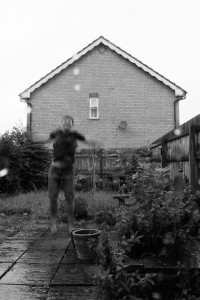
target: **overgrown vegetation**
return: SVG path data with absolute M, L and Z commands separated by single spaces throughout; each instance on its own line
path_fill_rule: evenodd
M 48 169 L 50 162 L 50 153 L 43 145 L 39 145 L 32 142 L 30 137 L 27 132 L 20 127 L 15 127 L 9 132 L 7 132 L 0 136 L 0 155 L 2 159 L 6 159 L 8 163 L 5 167 L 9 170 L 7 176 L 0 177 L 0 193 L 4 195 L 10 195 L 32 191 L 39 189 L 43 189 L 47 187 L 47 179 Z
M 31 192 L 24 194 L 20 194 L 0 199 L 0 213 L 7 215 L 16 214 L 23 214 L 25 211 L 32 215 L 33 218 L 42 218 L 44 219 L 49 217 L 49 208 L 48 191 L 37 191 L 35 192 Z M 112 199 L 113 193 L 109 192 L 100 191 L 95 193 L 93 198 L 91 190 L 90 192 L 75 192 L 75 200 L 76 206 L 75 215 L 77 219 L 84 218 L 87 213 L 87 217 L 94 216 L 97 211 L 106 210 L 104 211 L 111 209 L 116 206 L 116 202 Z M 62 221 L 66 221 L 65 201 L 62 191 L 59 196 L 58 202 L 59 212 L 59 219 Z
M 184 256 L 184 244 L 191 238 L 198 235 L 198 230 L 200 226 L 200 197 L 194 193 L 186 186 L 181 196 L 177 197 L 174 196 L 173 184 L 170 180 L 166 169 L 157 169 L 154 164 L 146 163 L 138 163 L 137 172 L 127 179 L 127 184 L 136 200 L 134 205 L 128 209 L 125 207 L 118 211 L 118 224 L 121 235 L 121 243 L 129 256 L 134 258 L 139 257 L 148 252 L 159 257 L 165 257 L 165 259 L 175 260 Z
M 105 236 L 101 246 L 98 250 L 100 263 L 104 271 L 99 279 L 100 295 L 100 299 L 174 299 L 179 300 L 200 299 L 200 291 L 199 289 L 200 277 L 196 259 L 197 251 L 197 238 L 199 234 L 200 222 L 200 196 L 198 192 L 193 192 L 188 185 L 185 185 L 183 190 L 177 195 L 174 184 L 169 177 L 168 169 L 157 168 L 155 164 L 151 163 L 148 148 L 144 152 L 141 148 L 138 152 L 134 153 L 132 162 L 133 166 L 132 170 L 126 174 L 126 179 L 123 188 L 130 192 L 133 199 L 133 204 L 131 207 L 123 206 L 115 210 L 115 216 L 117 220 L 117 225 L 116 229 L 119 234 L 119 248 L 113 250 L 106 235 L 106 231 L 102 232 Z M 145 257 L 149 259 L 160 260 L 165 267 L 168 263 L 178 267 L 178 272 L 172 281 L 169 289 L 162 291 L 160 284 L 165 284 L 164 279 L 161 280 L 160 274 L 142 275 L 137 270 L 131 271 L 127 266 L 130 259 L 144 259 Z
M 79 191 L 86 192 L 91 190 L 93 185 L 91 176 L 88 174 L 76 174 L 75 178 L 75 182 L 74 185 L 75 191 Z
M 101 247 L 97 251 L 99 262 L 102 272 L 102 274 L 97 278 L 98 288 L 98 298 L 108 300 L 110 299 L 114 300 L 123 299 L 151 299 L 152 289 L 154 285 L 154 280 L 155 274 L 145 274 L 141 275 L 138 270 L 132 271 L 130 272 L 126 269 L 127 265 L 127 258 L 123 250 L 117 249 L 114 250 L 110 245 L 108 235 L 106 229 L 101 233 Z
M 180 264 L 177 272 L 178 273 L 171 277 L 171 284 L 169 275 L 165 277 L 165 273 L 160 270 L 160 272 L 141 272 L 135 267 L 130 268 L 129 259 L 123 249 L 117 248 L 114 249 L 110 244 L 107 228 L 106 225 L 101 233 L 101 240 L 100 247 L 96 248 L 96 252 L 101 270 L 101 274 L 96 279 L 98 287 L 98 299 L 108 300 L 113 299 L 113 300 L 117 299 L 122 300 L 126 299 L 143 300 L 143 299 L 148 300 L 158 299 L 167 300 L 200 300 L 200 274 L 198 268 L 192 268 L 188 264 L 184 266 Z M 167 278 L 167 284 L 165 281 Z

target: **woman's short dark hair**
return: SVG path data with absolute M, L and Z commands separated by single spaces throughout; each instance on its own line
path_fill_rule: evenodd
M 65 115 L 62 117 L 62 121 L 64 121 L 66 119 L 71 119 L 72 121 L 73 126 L 74 125 L 74 121 L 73 118 L 69 115 Z

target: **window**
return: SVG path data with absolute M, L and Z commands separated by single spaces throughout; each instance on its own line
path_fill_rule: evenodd
M 89 95 L 90 103 L 90 119 L 98 119 L 99 117 L 98 101 L 99 100 L 98 98 L 98 94 L 91 94 Z

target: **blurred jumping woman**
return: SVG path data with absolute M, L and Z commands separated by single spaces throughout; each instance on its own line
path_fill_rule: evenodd
M 50 133 L 50 137 L 48 141 L 53 141 L 53 157 L 48 176 L 48 193 L 50 204 L 51 228 L 51 232 L 54 233 L 57 231 L 57 226 L 56 224 L 58 211 L 57 198 L 58 200 L 59 189 L 61 181 L 62 181 L 66 204 L 67 209 L 68 223 L 68 229 L 70 233 L 73 227 L 74 205 L 74 164 L 75 158 L 74 158 L 77 146 L 78 146 L 77 142 L 78 140 L 83 142 L 90 146 L 95 147 L 97 142 L 86 140 L 85 136 L 76 131 L 72 130 L 74 123 L 73 119 L 70 115 L 65 115 L 62 119 L 62 128 L 54 131 Z

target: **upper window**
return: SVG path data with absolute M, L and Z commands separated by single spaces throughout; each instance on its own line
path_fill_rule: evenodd
M 98 103 L 99 105 L 98 101 L 99 103 L 98 95 L 96 92 L 95 94 L 91 94 L 89 95 L 90 103 L 90 119 L 98 119 L 99 117 L 99 107 Z

